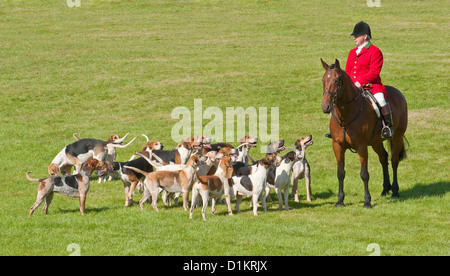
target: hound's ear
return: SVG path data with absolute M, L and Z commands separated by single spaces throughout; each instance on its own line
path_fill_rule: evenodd
M 340 69 L 340 64 L 338 59 L 335 59 L 335 64 L 336 68 Z
M 110 135 L 107 139 L 107 141 L 109 141 L 113 142 L 118 139 L 120 139 L 120 136 L 117 134 L 114 134 Z
M 297 148 L 301 148 L 301 141 L 299 138 L 295 143 L 295 147 Z
M 190 142 L 185 142 L 187 141 L 183 142 L 182 143 L 182 144 L 185 148 L 189 150 L 193 149 L 193 148 Z
M 83 170 L 87 170 L 89 168 L 93 170 L 94 169 L 95 169 L 99 161 L 93 158 L 88 159 L 82 166 L 81 169 Z
M 321 62 L 324 69 L 327 70 L 329 69 L 329 65 L 326 63 L 321 59 Z

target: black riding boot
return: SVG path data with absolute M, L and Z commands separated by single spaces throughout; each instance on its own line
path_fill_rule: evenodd
M 393 134 L 394 134 L 393 129 L 392 119 L 389 105 L 387 103 L 385 106 L 381 107 L 381 111 L 383 119 L 385 123 L 385 127 L 382 130 L 382 137 L 385 138 L 392 138 Z

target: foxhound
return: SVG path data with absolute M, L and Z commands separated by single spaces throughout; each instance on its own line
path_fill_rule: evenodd
M 80 211 L 82 215 L 84 215 L 85 209 L 85 202 L 89 187 L 89 179 L 93 171 L 96 170 L 99 176 L 103 176 L 112 171 L 112 164 L 107 161 L 104 162 L 91 158 L 84 163 L 79 173 L 74 175 L 52 176 L 46 178 L 40 179 L 30 177 L 31 172 L 27 172 L 26 175 L 27 179 L 31 181 L 40 182 L 38 190 L 37 199 L 30 209 L 29 217 L 31 217 L 36 208 L 45 200 L 45 205 L 43 209 L 46 215 L 48 213 L 48 209 L 53 197 L 53 193 L 57 193 L 72 197 L 76 197 L 80 198 Z
M 197 172 L 195 172 L 197 180 L 194 183 L 192 187 L 192 195 L 190 213 L 190 217 L 192 220 L 193 213 L 197 200 L 199 194 L 201 195 L 203 203 L 202 214 L 203 220 L 206 221 L 205 214 L 206 208 L 208 204 L 209 196 L 211 196 L 212 200 L 212 214 L 216 213 L 215 212 L 215 205 L 217 200 L 225 193 L 226 201 L 229 215 L 232 215 L 231 205 L 230 198 L 230 188 L 228 180 L 232 177 L 233 171 L 232 165 L 236 159 L 234 156 L 223 156 L 220 160 L 218 167 L 214 175 L 209 175 L 199 176 Z
M 123 167 L 133 170 L 146 176 L 144 184 L 148 192 L 144 193 L 143 197 L 140 201 L 140 207 L 143 211 L 143 205 L 151 195 L 152 198 L 152 206 L 155 211 L 158 211 L 157 204 L 157 198 L 161 188 L 166 191 L 175 193 L 179 192 L 183 192 L 183 206 L 186 211 L 188 210 L 188 198 L 189 192 L 195 179 L 194 173 L 201 161 L 200 162 L 200 155 L 196 154 L 190 157 L 183 170 L 173 171 L 157 171 L 149 173 L 133 167 L 127 166 Z
M 122 138 L 113 140 L 105 141 L 87 138 L 88 139 L 81 139 L 71 144 L 65 146 L 56 156 L 52 161 L 48 169 L 50 175 L 57 175 L 60 171 L 66 174 L 70 174 L 70 170 L 72 166 L 75 166 L 74 174 L 78 173 L 83 163 L 89 159 L 94 158 L 100 161 L 110 161 L 115 159 L 115 148 L 125 148 L 133 142 L 135 138 L 133 138 L 127 145 L 121 145 L 128 135 L 128 133 Z
M 233 184 L 232 188 L 233 190 L 232 195 L 236 196 L 236 205 L 235 207 L 237 212 L 240 212 L 239 205 L 241 203 L 243 195 L 252 196 L 253 214 L 257 217 L 258 198 L 260 198 L 262 202 L 264 211 L 266 212 L 267 208 L 264 194 L 265 190 L 267 174 L 269 167 L 273 166 L 275 162 L 276 158 L 275 154 L 270 154 L 264 158 L 259 161 L 257 169 L 247 176 L 232 176 Z
M 297 162 L 293 165 L 292 170 L 291 182 L 293 187 L 291 192 L 294 194 L 294 198 L 295 202 L 299 202 L 298 195 L 298 180 L 305 178 L 306 191 L 307 201 L 311 203 L 311 180 L 310 167 L 305 157 L 305 152 L 307 147 L 313 144 L 312 135 L 308 135 L 310 136 L 300 138 L 296 141 L 295 145 L 298 156 L 299 162 Z
M 147 135 L 143 134 L 140 134 L 145 137 L 147 141 L 143 148 L 142 147 L 141 153 L 146 152 L 151 152 L 154 150 L 163 150 L 164 147 L 162 143 L 159 141 L 158 140 L 150 142 L 150 140 Z M 133 154 L 129 160 L 130 161 L 136 158 L 137 156 L 136 152 L 135 154 Z
M 269 193 L 271 188 L 276 190 L 278 199 L 279 206 L 279 210 L 282 210 L 283 204 L 281 192 L 283 189 L 284 196 L 284 200 L 285 210 L 287 211 L 289 210 L 288 203 L 289 191 L 290 179 L 289 175 L 292 167 L 298 160 L 296 152 L 292 151 L 282 157 L 282 160 L 279 166 L 270 168 L 267 179 L 267 184 L 265 189 L 266 197 L 270 197 Z

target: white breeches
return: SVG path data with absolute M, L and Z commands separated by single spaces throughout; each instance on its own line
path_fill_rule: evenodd
M 380 106 L 381 107 L 385 106 L 386 104 L 385 97 L 384 99 L 384 94 L 381 92 L 377 93 L 376 93 L 373 95 L 376 99 Z

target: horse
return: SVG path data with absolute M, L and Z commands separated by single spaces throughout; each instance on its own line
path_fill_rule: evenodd
M 355 86 L 352 80 L 340 67 L 339 61 L 335 59 L 335 64 L 328 65 L 321 58 L 322 66 L 326 71 L 322 79 L 323 85 L 323 97 L 321 105 L 322 111 L 327 114 L 332 113 L 329 125 L 332 141 L 332 146 L 337 162 L 337 176 L 339 183 L 338 201 L 335 205 L 336 207 L 345 206 L 344 203 L 345 153 L 347 149 L 353 150 L 358 153 L 361 165 L 360 176 L 364 184 L 365 196 L 364 208 L 371 208 L 371 198 L 369 190 L 368 155 L 368 146 L 372 147 L 377 154 L 383 170 L 383 190 L 381 196 L 387 196 L 392 189 L 392 198 L 400 197 L 397 176 L 397 169 L 400 161 L 406 158 L 406 154 L 404 133 L 407 127 L 407 103 L 401 92 L 392 86 L 385 86 L 388 94 L 387 101 L 391 108 L 394 130 L 394 136 L 390 138 L 391 158 L 393 173 L 393 181 L 390 185 L 388 162 L 388 154 L 383 145 L 385 139 L 381 137 L 381 122 L 373 108 L 363 94 L 363 90 Z

